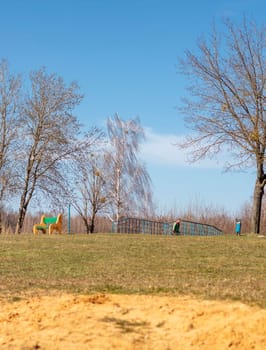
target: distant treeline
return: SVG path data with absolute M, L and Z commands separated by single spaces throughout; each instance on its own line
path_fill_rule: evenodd
M 147 219 L 164 222 L 174 222 L 177 217 L 184 220 L 189 220 L 199 222 L 205 224 L 213 225 L 222 230 L 226 234 L 233 234 L 235 231 L 235 225 L 236 215 L 229 215 L 221 209 L 213 209 L 202 206 L 200 209 L 198 204 L 193 208 L 188 208 L 183 211 L 176 214 L 172 212 L 165 215 L 159 215 L 150 217 Z M 85 233 L 86 229 L 84 222 L 80 216 L 72 213 L 69 227 L 68 216 L 68 212 L 64 213 L 63 225 L 65 234 L 69 232 L 74 233 Z M 14 233 L 15 231 L 17 219 L 17 213 L 10 211 L 5 211 L 2 213 L 3 221 L 3 233 Z M 250 222 L 251 208 L 246 204 L 240 211 L 236 217 L 241 220 L 242 226 L 242 233 L 249 233 L 251 229 L 250 226 Z M 95 233 L 106 232 L 112 232 L 112 222 L 108 217 L 102 216 L 97 216 L 95 224 Z M 39 223 L 42 213 L 34 214 L 28 213 L 26 216 L 22 232 L 25 233 L 32 233 L 33 224 Z M 265 210 L 263 210 L 262 225 L 261 234 L 266 233 L 266 219 Z M 59 213 L 44 213 L 47 215 L 55 216 Z

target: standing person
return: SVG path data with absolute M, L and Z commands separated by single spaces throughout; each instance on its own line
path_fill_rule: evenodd
M 177 235 L 180 234 L 180 219 L 177 219 L 173 225 L 173 235 Z
M 236 219 L 236 223 L 235 228 L 236 235 L 240 235 L 241 231 L 241 221 L 238 219 Z

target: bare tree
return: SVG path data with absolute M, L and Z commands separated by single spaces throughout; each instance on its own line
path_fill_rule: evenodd
M 112 204 L 111 206 L 112 214 L 117 222 L 121 216 L 138 212 L 145 207 L 148 199 L 151 209 L 153 205 L 152 200 L 151 181 L 148 173 L 144 165 L 137 156 L 140 144 L 146 137 L 138 119 L 132 119 L 128 121 L 123 121 L 117 114 L 112 118 L 108 118 L 107 125 L 110 147 L 106 154 L 108 166 L 108 175 L 109 197 Z
M 78 160 L 76 159 L 74 166 L 73 176 L 75 183 L 73 194 L 71 197 L 71 203 L 80 216 L 84 224 L 87 233 L 93 233 L 95 229 L 95 220 L 98 213 L 103 211 L 108 205 L 108 197 L 106 185 L 105 171 L 106 167 L 105 159 L 102 151 L 95 151 L 88 156 L 90 157 L 83 157 Z
M 21 83 L 19 76 L 11 75 L 7 61 L 3 60 L 0 63 L 0 234 L 2 231 L 2 216 L 4 205 L 4 201 L 8 195 L 9 199 L 14 190 L 14 186 L 12 173 L 14 166 L 14 160 L 13 156 L 16 146 L 17 136 L 17 132 L 19 124 L 18 108 L 20 97 L 19 99 Z
M 18 219 L 15 232 L 20 233 L 22 229 L 25 216 L 28 206 L 33 196 L 37 189 L 43 192 L 48 196 L 54 189 L 54 193 L 59 190 L 58 185 L 64 176 L 61 172 L 60 164 L 70 155 L 78 151 L 77 143 L 80 126 L 72 112 L 75 107 L 80 103 L 82 97 L 78 91 L 78 86 L 73 82 L 67 87 L 62 78 L 54 74 L 49 75 L 44 68 L 30 74 L 31 90 L 30 94 L 26 97 L 21 109 L 21 118 L 23 122 L 23 127 L 19 130 L 23 138 L 16 156 L 17 164 L 17 181 L 20 187 L 20 203 Z
M 257 173 L 255 184 L 251 225 L 253 233 L 260 233 L 261 204 L 266 181 L 265 166 L 266 132 L 266 113 L 265 109 L 266 97 L 265 93 L 266 77 L 266 32 L 264 26 L 260 27 L 244 18 L 240 26 L 229 21 L 225 21 L 225 34 L 219 36 L 214 28 L 209 41 L 203 39 L 199 40 L 197 54 L 187 51 L 185 59 L 180 62 L 181 72 L 188 76 L 193 84 L 189 88 L 191 99 L 185 100 L 183 111 L 187 113 L 185 124 L 194 131 L 181 146 L 185 148 L 190 148 L 191 161 L 196 161 L 207 156 L 213 157 L 222 150 L 226 150 L 228 154 L 228 162 L 224 165 L 227 170 L 234 168 L 243 169 L 254 167 Z

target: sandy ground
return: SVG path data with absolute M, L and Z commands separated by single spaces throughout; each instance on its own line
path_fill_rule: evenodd
M 258 349 L 262 350 L 266 349 L 266 310 L 248 306 L 240 303 L 231 303 L 211 301 L 204 301 L 183 297 L 124 295 L 104 295 L 79 296 L 63 294 L 45 296 L 27 297 L 17 301 L 9 302 L 0 298 L 0 349 L 21 349 L 25 350 L 34 349 L 79 349 L 103 349 L 151 350 L 206 349 L 210 350 L 239 349 L 243 350 Z

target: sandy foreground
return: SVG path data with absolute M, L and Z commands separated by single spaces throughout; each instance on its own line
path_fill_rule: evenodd
M 0 349 L 21 349 L 25 350 L 34 349 L 77 349 L 88 349 L 166 350 L 207 349 L 211 350 L 238 349 L 244 350 L 257 349 L 266 350 L 266 310 L 248 306 L 240 303 L 232 303 L 200 300 L 184 297 L 129 295 L 113 295 L 103 294 L 87 296 L 80 295 L 58 294 L 46 296 L 26 297 L 18 301 L 8 302 L 0 298 Z

